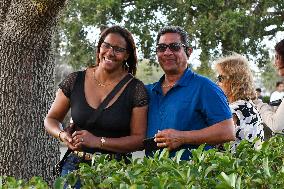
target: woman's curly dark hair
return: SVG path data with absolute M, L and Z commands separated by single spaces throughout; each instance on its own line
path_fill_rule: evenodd
M 233 102 L 239 100 L 252 100 L 256 98 L 253 76 L 249 66 L 248 60 L 244 57 L 238 54 L 233 54 L 233 55 L 225 57 L 222 58 L 216 61 L 216 68 L 220 68 L 226 77 L 225 78 L 222 83 L 223 83 L 226 90 L 225 92 L 229 100 Z
M 104 30 L 101 35 L 99 40 L 96 52 L 96 65 L 98 65 L 100 61 L 99 58 L 100 48 L 105 39 L 108 34 L 113 33 L 118 34 L 124 38 L 127 44 L 127 46 L 126 48 L 129 54 L 129 56 L 127 60 L 125 62 L 123 66 L 125 70 L 126 70 L 133 75 L 137 74 L 136 73 L 137 67 L 138 60 L 137 62 L 136 48 L 132 34 L 126 29 L 120 26 L 113 26 Z M 127 66 L 126 64 L 127 62 Z

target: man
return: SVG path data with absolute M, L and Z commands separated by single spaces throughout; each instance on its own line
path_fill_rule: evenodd
M 276 84 L 276 91 L 273 92 L 270 97 L 270 102 L 275 102 L 273 101 L 281 100 L 283 98 L 284 94 L 284 83 L 280 81 L 279 80 Z
M 156 51 L 159 63 L 165 74 L 158 82 L 147 86 L 150 100 L 148 115 L 148 122 L 147 137 L 154 137 L 158 147 L 167 148 L 171 151 L 171 156 L 173 156 L 177 150 L 183 149 L 191 149 L 196 148 L 201 144 L 205 143 L 210 144 L 218 144 L 235 139 L 234 128 L 232 117 L 225 95 L 217 85 L 208 79 L 193 72 L 188 68 L 187 61 L 192 51 L 189 47 L 189 42 L 187 33 L 181 27 L 164 27 L 158 34 Z M 188 159 L 191 153 L 187 150 L 183 154 L 182 159 Z M 146 155 L 152 154 L 150 149 L 146 149 Z M 207 150 L 211 146 L 206 146 Z
M 255 91 L 256 91 L 256 95 L 257 99 L 258 99 L 262 100 L 263 98 L 262 93 L 261 95 L 262 91 L 261 88 L 256 88 Z

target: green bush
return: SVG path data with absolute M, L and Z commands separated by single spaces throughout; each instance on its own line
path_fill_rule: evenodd
M 27 182 L 23 180 L 16 180 L 15 178 L 11 177 L 4 176 L 0 176 L 0 189 L 36 189 L 47 189 L 49 188 L 47 182 L 45 182 L 42 178 L 38 177 L 34 177 L 32 178 Z
M 270 96 L 263 96 L 262 101 L 265 103 L 269 103 L 270 101 Z
M 168 153 L 165 149 L 160 155 L 156 154 L 154 158 L 147 158 L 131 160 L 130 164 L 126 165 L 122 162 L 113 161 L 107 161 L 104 156 L 98 156 L 93 159 L 94 165 L 90 166 L 86 164 L 81 164 L 79 170 L 57 179 L 54 184 L 54 188 L 62 188 L 65 182 L 71 185 L 75 184 L 78 178 L 80 178 L 83 189 L 102 188 L 129 188 L 133 189 L 156 188 L 176 188 L 216 188 L 221 189 L 230 188 L 284 188 L 284 153 L 283 136 L 276 136 L 263 143 L 261 149 L 256 149 L 252 148 L 252 144 L 246 141 L 241 143 L 234 154 L 229 151 L 229 144 L 225 144 L 225 151 L 219 152 L 214 149 L 203 151 L 204 144 L 197 149 L 192 151 L 193 156 L 190 161 L 179 160 L 183 151 L 178 152 L 175 158 L 171 159 L 168 158 Z M 6 178 L 2 178 L 4 185 L 7 189 L 12 182 L 7 182 Z M 44 183 L 42 188 L 45 188 Z

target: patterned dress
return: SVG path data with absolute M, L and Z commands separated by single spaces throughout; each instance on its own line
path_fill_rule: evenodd
M 260 140 L 256 142 L 255 148 L 256 147 L 261 144 L 261 143 L 264 139 L 263 121 L 262 120 L 260 115 L 252 101 L 243 100 L 239 100 L 234 102 L 229 105 L 231 109 L 233 115 L 237 117 L 237 121 L 235 124 L 236 139 L 232 144 L 232 151 L 235 151 L 235 149 L 240 142 L 245 139 L 251 142 L 256 138 L 258 137 Z

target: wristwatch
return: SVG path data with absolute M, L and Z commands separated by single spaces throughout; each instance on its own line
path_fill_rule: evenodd
M 104 137 L 100 137 L 102 138 L 100 139 L 101 143 L 100 147 L 101 149 L 106 141 Z

